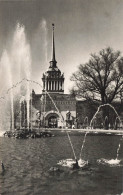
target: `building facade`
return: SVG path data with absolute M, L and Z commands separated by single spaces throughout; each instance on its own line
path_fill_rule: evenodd
M 100 105 L 100 102 L 95 102 L 84 100 L 77 100 L 75 96 L 71 94 L 64 94 L 64 85 L 65 79 L 64 75 L 58 67 L 55 55 L 55 49 L 54 28 L 54 24 L 52 24 L 52 57 L 49 63 L 49 67 L 47 71 L 43 74 L 41 79 L 43 84 L 42 94 L 36 94 L 33 89 L 30 98 L 30 106 L 28 106 L 26 101 L 21 101 L 21 112 L 20 116 L 21 122 L 21 127 L 28 126 L 36 127 L 59 128 L 85 128 L 89 127 L 92 119 Z M 108 115 L 106 118 L 108 118 L 108 124 L 112 129 L 116 126 L 121 126 L 118 121 L 116 113 L 109 107 Z M 100 109 L 96 118 L 93 122 L 93 127 L 104 128 L 105 124 L 102 115 L 102 110 Z M 117 112 L 120 116 L 123 122 L 123 101 L 117 103 L 113 103 L 113 105 L 116 109 Z M 27 113 L 27 107 L 30 107 L 30 109 Z
M 63 127 L 67 127 L 69 128 L 76 124 L 76 100 L 74 96 L 69 94 L 64 94 L 64 82 L 65 80 L 64 75 L 59 69 L 57 65 L 57 63 L 55 55 L 55 50 L 54 29 L 54 24 L 52 24 L 52 58 L 50 62 L 48 63 L 50 64 L 48 69 L 45 73 L 44 72 L 42 77 L 43 87 L 42 94 L 35 94 L 34 89 L 32 92 L 32 115 L 34 119 L 33 121 L 37 121 L 37 126 L 49 127 L 52 128 Z

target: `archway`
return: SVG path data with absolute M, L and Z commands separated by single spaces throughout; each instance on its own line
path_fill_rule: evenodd
M 50 111 L 46 113 L 45 116 L 45 120 L 47 125 L 46 126 L 50 128 L 56 128 L 62 125 L 60 125 L 61 118 L 60 114 L 58 112 L 54 111 Z

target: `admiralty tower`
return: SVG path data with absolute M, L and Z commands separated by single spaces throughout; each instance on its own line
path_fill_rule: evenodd
M 72 126 L 73 123 L 76 116 L 76 101 L 75 97 L 70 94 L 65 94 L 64 91 L 64 82 L 65 80 L 64 75 L 59 69 L 57 65 L 57 63 L 55 55 L 55 45 L 54 28 L 54 24 L 52 24 L 52 48 L 51 53 L 52 53 L 51 57 L 51 61 L 48 63 L 50 64 L 47 71 L 43 74 L 42 78 L 43 86 L 42 93 L 37 95 L 33 89 L 32 98 L 32 121 L 38 121 L 40 120 L 42 126 L 54 128 L 65 126 Z M 37 112 L 38 113 L 40 114 L 38 116 Z M 35 123 L 34 126 L 36 125 Z
M 52 24 L 52 56 L 51 60 L 52 59 L 49 63 L 50 63 L 50 65 L 48 69 L 43 75 L 42 79 L 43 83 L 43 90 L 42 92 L 46 91 L 45 90 L 49 93 L 59 93 L 63 94 L 64 92 L 64 74 L 62 74 L 60 70 L 59 70 L 57 66 L 57 62 L 55 56 L 55 48 L 54 31 L 54 24 Z

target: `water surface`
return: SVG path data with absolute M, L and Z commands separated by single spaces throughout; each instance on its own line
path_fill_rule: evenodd
M 67 167 L 58 166 L 60 171 L 49 171 L 51 167 L 58 167 L 57 163 L 63 159 L 75 158 L 74 157 L 67 135 L 61 132 L 57 133 L 55 137 L 48 138 L 34 139 L 28 139 L 22 140 L 6 138 L 0 138 L 0 158 L 4 163 L 6 170 L 4 174 L 0 174 L 0 191 L 2 195 L 18 195 L 16 194 L 29 195 L 33 194 L 40 195 L 59 195 L 63 194 L 70 195 L 79 195 L 83 194 L 88 195 L 94 194 L 95 195 L 112 195 L 121 194 L 123 189 L 123 172 L 122 161 L 120 166 L 111 166 L 107 164 L 100 164 L 96 161 L 102 158 L 111 160 L 116 158 L 116 154 L 119 143 L 121 140 L 121 146 L 119 152 L 119 159 L 123 160 L 123 144 L 120 136 L 110 135 L 87 135 L 82 155 L 82 160 L 89 160 L 89 167 L 84 170 L 73 170 Z M 77 157 L 79 159 L 82 142 L 84 138 L 83 134 L 78 132 L 74 133 L 71 132 L 70 135 L 75 151 Z

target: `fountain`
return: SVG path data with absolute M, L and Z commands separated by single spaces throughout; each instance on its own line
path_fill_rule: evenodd
M 119 120 L 121 124 L 121 120 L 116 110 L 111 104 L 107 103 L 107 104 L 100 105 L 97 110 L 90 122 L 90 126 L 92 129 L 93 125 L 92 126 L 93 122 L 97 116 L 98 112 L 99 114 L 100 109 L 108 106 L 109 107 L 113 110 L 116 115 L 116 119 L 118 120 Z M 109 120 L 108 116 L 105 116 L 104 120 L 103 124 L 104 122 L 104 127 L 107 129 L 109 129 Z M 111 129 L 111 125 L 110 123 L 110 127 Z M 116 121 L 115 119 L 115 124 L 116 122 Z
M 121 160 L 118 159 L 119 155 L 119 152 L 121 144 L 120 142 L 117 149 L 117 152 L 116 159 L 107 160 L 107 159 L 102 158 L 98 160 L 98 163 L 105 164 L 109 164 L 111 166 L 119 166 L 121 161 Z M 116 115 L 115 124 L 115 129 L 118 129 L 116 128 L 117 126 L 117 122 L 118 120 L 121 124 L 121 120 L 117 112 L 113 106 L 109 104 L 103 104 L 105 105 L 100 105 L 97 110 L 90 123 L 90 127 L 92 128 L 93 127 L 92 123 L 93 125 L 94 121 L 95 120 L 97 115 L 100 110 L 100 108 L 107 106 L 108 106 L 113 109 Z M 107 129 L 111 129 L 111 123 L 110 125 L 108 116 L 105 116 L 104 123 L 105 128 Z M 113 131 L 112 129 L 111 132 Z
M 18 95 L 20 90 L 19 88 L 16 94 L 15 91 L 15 85 L 12 85 L 22 79 L 24 77 L 30 79 L 31 74 L 31 70 L 30 66 L 31 66 L 30 47 L 26 40 L 25 29 L 23 25 L 17 24 L 12 41 L 11 47 L 10 50 L 6 51 L 3 52 L 0 62 L 1 68 L 1 72 L 0 72 L 2 80 L 1 83 L 4 83 L 4 87 L 2 87 L 1 96 L 6 98 L 5 95 L 10 95 L 10 102 L 11 114 L 10 112 L 11 123 L 10 125 L 12 130 L 16 129 L 15 128 L 15 123 L 14 125 L 15 120 L 14 105 L 14 98 L 17 93 Z M 29 87 L 27 82 L 27 100 L 29 99 Z M 28 110 L 27 115 L 28 117 L 27 118 L 29 119 L 29 105 L 28 100 L 27 103 L 27 110 Z M 3 116 L 4 120 L 6 116 L 5 112 L 2 112 Z M 2 127 L 2 129 L 5 129 L 5 127 Z M 29 120 L 28 121 L 28 127 L 29 125 Z M 4 77 L 3 75 L 5 75 L 5 79 Z M 1 108 L 2 110 L 2 106 L 1 104 Z M 3 119 L 0 120 L 3 121 Z M 8 100 L 9 102 L 9 97 Z M 14 76 L 14 80 L 13 78 Z M 6 92 L 7 89 L 7 93 Z
M 24 91 L 28 90 L 28 101 L 27 103 L 27 98 L 26 96 L 27 92 L 24 94 L 20 94 L 25 96 L 21 96 L 20 103 L 20 111 L 22 106 L 24 107 L 24 114 L 22 117 L 22 113 L 20 113 L 20 129 L 22 128 L 22 124 L 21 123 L 22 118 L 23 116 L 24 117 L 23 121 L 28 123 L 27 124 L 27 126 L 29 130 L 31 114 L 30 110 L 28 113 L 28 108 L 32 109 L 32 95 L 30 98 L 31 91 L 30 93 L 30 89 L 32 92 L 32 89 L 26 87 L 26 90 Z M 102 159 L 97 162 L 103 163 L 107 163 L 113 166 L 114 164 L 117 165 L 120 163 L 120 159 L 119 161 L 118 158 L 120 147 L 120 143 L 117 150 L 117 155 L 116 159 L 106 160 L 107 159 Z M 80 167 L 82 167 L 88 164 L 88 161 L 86 161 L 82 160 L 82 153 L 85 143 L 86 138 L 88 133 L 88 131 L 87 131 L 84 136 L 84 137 L 81 148 L 80 154 L 80 158 L 78 162 Z M 23 79 L 19 82 L 16 83 L 12 88 L 8 89 L 7 94 L 10 92 L 25 81 L 27 82 L 25 83 L 35 83 L 37 86 L 37 84 L 41 87 L 43 86 L 39 84 L 39 83 L 32 80 L 26 79 L 27 78 Z M 65 159 L 67 160 L 62 160 L 58 163 L 59 165 L 71 167 L 75 160 L 71 159 Z M 64 119 L 51 96 L 46 90 L 45 93 L 45 100 L 46 98 L 46 94 L 48 95 L 52 102 L 55 108 L 61 116 L 63 122 L 64 124 Z M 64 131 L 66 132 L 74 157 L 74 159 L 77 159 L 72 142 L 68 131 L 66 130 Z M 96 115 L 94 115 L 92 122 L 91 120 L 91 125 L 96 118 Z M 107 120 L 108 122 L 108 117 L 106 115 L 105 120 L 105 124 Z M 84 121 L 87 121 L 88 123 L 88 117 L 86 117 Z M 30 84 L 26 84 L 26 86 L 30 86 Z M 32 128 L 32 122 L 31 124 L 31 130 Z M 28 107 L 27 109 L 27 104 L 29 104 Z M 118 116 L 117 119 L 118 120 L 119 120 Z
M 20 130 L 22 127 L 22 123 L 21 121 L 25 122 L 24 123 L 23 126 L 28 127 L 28 131 L 29 130 L 30 122 L 30 113 L 29 115 L 30 111 L 29 113 L 30 103 L 29 105 L 30 99 L 30 95 L 29 84 L 25 85 L 28 86 L 27 89 L 28 93 L 26 93 L 27 95 L 27 97 L 23 96 L 21 97 L 20 104 Z M 38 83 L 34 81 L 27 79 L 22 79 L 21 81 L 16 83 L 13 88 L 11 88 L 7 91 L 11 91 L 10 92 L 15 88 L 21 84 L 22 84 L 23 81 L 26 81 L 27 83 L 31 83 L 29 82 L 37 84 L 41 87 L 43 86 Z M 54 101 L 48 92 L 46 90 L 46 94 L 48 95 L 56 109 L 61 116 L 61 117 L 63 121 L 64 124 L 64 119 L 56 105 Z M 76 156 L 73 146 L 70 136 L 67 130 L 66 131 L 68 137 L 69 143 L 70 141 L 70 146 L 71 146 L 74 157 L 76 160 Z M 23 113 L 24 111 L 23 116 L 21 111 L 22 109 L 22 105 L 23 107 Z M 25 124 L 26 123 L 28 124 Z
M 73 153 L 74 157 L 75 160 L 71 159 L 60 160 L 57 164 L 63 166 L 69 167 L 72 168 L 74 163 L 75 163 L 76 158 L 77 159 L 74 149 L 70 136 L 67 130 L 66 129 L 66 133 L 68 137 L 68 141 L 69 140 Z M 88 132 L 86 132 L 84 138 L 83 143 L 81 149 L 80 155 L 80 159 L 78 161 L 79 167 L 81 167 L 81 168 L 87 165 L 88 163 L 88 161 L 86 161 L 82 160 L 81 155 L 82 157 L 82 150 L 83 150 L 86 138 Z M 46 90 L 46 92 L 52 101 L 55 107 L 59 113 L 60 113 L 52 98 L 48 92 Z M 87 120 L 87 125 L 88 123 L 88 117 L 86 117 L 85 120 Z M 61 115 L 63 120 L 63 124 L 64 123 L 64 119 L 62 115 Z
M 2 77 L 3 79 L 4 80 L 0 82 L 4 83 L 5 89 L 4 87 L 2 92 L 1 90 L 1 94 L 4 95 L 6 87 L 7 88 L 8 88 L 13 85 L 13 80 L 11 70 L 11 62 L 8 54 L 7 51 L 4 51 L 2 56 L 0 64 L 1 64 L 1 73 L 2 74 L 5 70 L 6 73 L 4 73 L 6 76 L 6 78 L 4 78 L 1 74 Z M 10 124 L 12 131 L 14 128 L 14 114 L 13 99 L 13 93 L 11 90 L 10 95 L 10 111 L 11 109 L 10 113 L 11 112 L 10 116 L 11 120 L 11 126 Z M 5 80 L 5 84 L 4 82 Z
M 26 79 L 27 78 L 23 79 L 19 82 L 16 83 L 12 88 L 8 89 L 6 94 L 12 94 L 11 90 L 12 91 L 25 81 L 29 84 L 26 84 L 26 85 L 26 93 L 20 95 L 25 95 L 23 96 L 21 96 L 20 103 L 20 110 L 21 110 L 22 105 L 24 109 L 24 115 L 22 116 L 22 113 L 20 112 L 20 130 L 22 127 L 21 121 L 23 119 L 21 118 L 24 117 L 23 121 L 28 123 L 27 124 L 28 130 L 30 125 L 31 112 L 27 110 L 30 108 L 31 111 L 32 107 L 32 95 L 30 98 L 30 89 L 31 91 L 33 90 L 29 88 L 31 82 L 31 84 L 33 83 L 37 84 L 41 87 L 43 86 L 39 84 L 39 83 L 32 80 Z M 65 131 L 66 133 L 74 156 L 74 159 L 72 159 L 68 159 L 62 160 L 58 162 L 59 165 L 71 167 L 75 160 L 73 160 L 76 159 L 77 159 L 73 145 L 68 131 L 66 129 Z M 120 160 L 118 159 L 119 155 L 120 146 L 121 144 L 119 143 L 117 151 L 117 154 L 116 159 L 106 160 L 108 159 L 101 159 L 97 161 L 100 163 L 108 164 L 112 166 L 118 165 L 120 164 Z M 85 143 L 86 138 L 88 133 L 88 131 L 87 131 L 84 136 L 84 137 L 81 148 L 80 155 L 80 159 L 78 161 L 79 166 L 82 167 L 83 167 L 88 164 L 88 161 L 86 161 L 82 160 L 82 153 Z M 46 98 L 46 94 L 48 95 L 52 102 L 55 108 L 61 116 L 63 122 L 64 124 L 64 119 L 56 105 L 50 94 L 46 91 L 45 92 L 45 100 Z M 91 120 L 91 126 L 93 122 L 96 118 L 96 115 L 94 115 L 92 122 Z M 105 123 L 108 123 L 108 118 L 106 115 L 105 119 Z M 84 121 L 87 121 L 88 123 L 88 117 L 86 117 Z M 119 117 L 117 116 L 116 120 L 119 120 Z M 31 124 L 31 130 L 32 128 L 32 122 Z M 28 91 L 28 97 L 27 94 L 27 89 Z M 28 109 L 27 107 L 28 104 Z M 2 96 L 1 98 L 3 98 Z M 26 101 L 28 100 L 28 102 Z
M 59 114 L 60 114 L 64 125 L 64 119 L 61 113 L 59 112 L 59 109 L 57 107 L 54 101 L 48 92 L 45 90 L 45 96 L 46 96 L 46 93 L 49 97 L 51 100 L 55 108 L 55 107 Z M 70 146 L 71 146 L 72 150 L 75 159 L 77 159 L 76 156 L 70 136 L 67 130 L 65 131 L 67 133 L 68 139 L 70 143 Z M 39 84 L 38 82 L 35 82 L 37 84 L 42 88 L 42 85 Z M 34 81 L 31 81 L 31 82 L 34 82 Z M 45 98 L 46 99 L 46 97 Z M 29 80 L 30 81 L 30 80 Z
M 123 136 L 119 143 L 118 148 L 117 146 L 116 158 L 114 159 L 109 160 L 102 158 L 96 161 L 100 164 L 107 164 L 111 166 L 120 166 L 121 160 L 117 158 L 119 158 L 119 151 L 121 146 L 121 142 L 123 138 Z
M 70 143 L 73 153 L 75 159 L 77 159 L 76 156 L 73 146 L 70 136 L 67 130 L 66 129 L 66 133 L 68 137 L 68 139 Z M 52 98 L 49 93 L 45 90 L 48 95 L 52 101 L 56 109 L 59 113 L 61 116 L 63 120 L 63 125 L 64 123 L 64 119 L 60 112 L 59 111 L 59 110 L 55 104 Z
M 8 87 L 10 87 L 7 92 L 7 94 L 10 94 L 11 106 L 11 129 L 14 130 L 15 128 L 14 98 L 13 89 L 16 89 L 16 87 L 21 85 L 25 80 L 26 82 L 26 92 L 23 97 L 21 93 L 19 108 L 20 106 L 20 129 L 22 129 L 22 127 L 29 129 L 27 130 L 33 129 L 32 122 L 32 95 L 30 98 L 30 91 L 32 91 L 31 85 L 30 84 L 34 83 L 38 85 L 42 88 L 42 85 L 41 85 L 37 82 L 31 80 L 31 65 L 30 48 L 26 41 L 25 31 L 24 27 L 18 24 L 17 27 L 16 31 L 14 35 L 14 42 L 12 48 L 12 52 L 8 53 L 6 52 L 4 53 L 4 57 L 6 61 L 6 70 L 8 67 L 8 78 L 10 86 Z M 66 133 L 72 150 L 73 154 L 75 160 L 71 159 L 69 159 L 63 160 L 58 163 L 59 165 L 71 167 L 77 158 L 75 152 L 69 133 L 66 129 L 65 131 Z M 117 128 L 118 121 L 121 122 L 120 117 L 119 117 L 117 112 L 113 106 L 109 104 L 105 104 L 99 106 L 97 111 L 93 117 L 90 123 L 90 126 L 93 127 L 98 113 L 102 107 L 108 106 L 113 109 L 116 115 L 115 126 L 116 130 Z M 81 148 L 80 154 L 80 158 L 78 162 L 80 167 L 82 167 L 88 164 L 88 161 L 86 161 L 82 160 L 82 154 L 86 139 L 88 132 L 89 131 L 87 131 L 84 136 L 84 137 Z M 46 100 L 46 95 L 48 95 L 52 102 L 55 108 L 61 117 L 63 126 L 64 129 L 65 125 L 65 121 L 63 117 L 50 94 L 45 90 L 45 102 Z M 112 159 L 108 161 L 108 160 L 104 159 L 104 161 L 112 165 L 121 163 L 119 159 L 118 161 L 120 146 L 121 144 L 119 143 L 117 151 L 117 154 L 116 159 Z M 17 80 L 18 81 L 14 86 L 13 83 L 13 79 L 12 77 L 15 72 L 14 68 L 14 64 L 16 64 L 16 70 L 19 74 L 19 81 L 18 80 L 15 75 L 15 80 Z M 108 129 L 112 126 L 109 123 L 109 117 L 105 116 L 104 122 L 104 126 Z M 84 127 L 88 129 L 89 123 L 88 116 L 86 116 L 83 123 Z M 18 91 L 19 93 L 20 89 L 20 87 Z M 22 125 L 22 121 L 24 122 Z M 1 100 L 3 97 L 2 95 Z M 15 55 L 16 57 L 13 56 Z M 22 112 L 23 109 L 23 114 Z
M 78 163 L 80 167 L 84 167 L 84 166 L 88 165 L 88 161 L 83 160 L 82 157 L 82 153 L 85 143 L 86 137 L 88 133 L 87 131 L 84 136 L 84 138 L 82 144 L 80 153 L 80 157 L 78 161 Z

